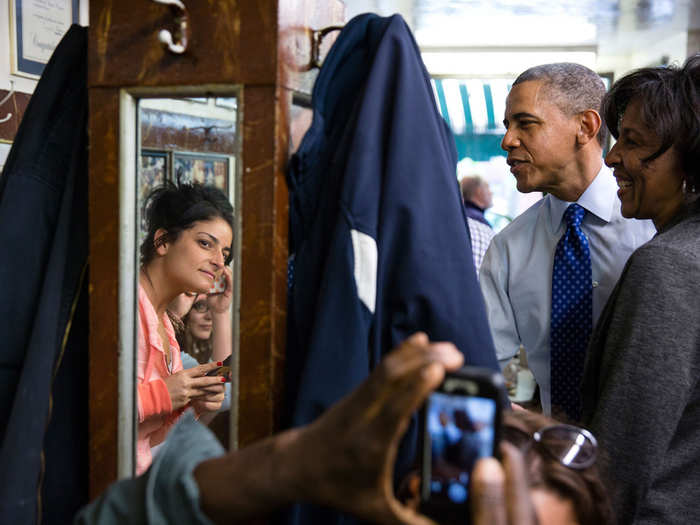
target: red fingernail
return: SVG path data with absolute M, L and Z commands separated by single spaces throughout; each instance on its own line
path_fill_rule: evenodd
M 217 362 L 217 366 L 222 366 L 222 362 Z
M 225 377 L 221 377 L 221 382 L 226 382 L 226 378 Z

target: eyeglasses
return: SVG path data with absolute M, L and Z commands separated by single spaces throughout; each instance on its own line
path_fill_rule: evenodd
M 522 450 L 534 441 L 550 456 L 565 466 L 574 469 L 586 469 L 595 463 L 597 456 L 597 442 L 595 436 L 585 429 L 565 424 L 556 424 L 541 428 L 532 435 L 518 428 L 506 425 L 503 429 L 503 438 Z
M 205 312 L 209 311 L 209 306 L 207 301 L 205 300 L 201 300 L 196 302 L 192 305 L 192 309 L 197 312 L 200 313 L 205 313 Z

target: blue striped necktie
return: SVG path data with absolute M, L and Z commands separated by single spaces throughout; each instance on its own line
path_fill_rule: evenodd
M 580 226 L 587 210 L 575 203 L 568 206 L 565 212 L 566 230 L 557 245 L 554 257 L 552 280 L 552 300 L 550 334 L 551 354 L 551 394 L 553 414 L 562 409 L 567 417 L 575 421 L 580 420 L 581 410 L 580 384 L 582 377 L 586 351 L 592 327 L 592 275 L 589 242 Z

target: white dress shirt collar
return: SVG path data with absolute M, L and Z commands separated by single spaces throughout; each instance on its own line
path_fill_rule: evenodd
M 576 202 L 588 211 L 607 223 L 612 219 L 614 206 L 617 199 L 615 180 L 609 168 L 603 165 L 596 176 Z M 564 213 L 571 202 L 564 201 L 550 194 L 548 194 L 550 216 L 549 227 L 552 234 L 558 231 L 562 222 Z

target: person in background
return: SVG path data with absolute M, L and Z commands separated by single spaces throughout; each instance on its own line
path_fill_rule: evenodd
M 485 210 L 492 206 L 492 193 L 488 183 L 481 177 L 477 175 L 463 177 L 460 182 L 460 186 L 462 197 L 466 210 L 467 216 L 491 228 L 491 224 L 486 219 L 484 215 Z
M 230 312 L 230 306 L 232 298 L 232 272 L 229 267 L 225 267 L 225 286 L 224 291 L 219 293 L 195 294 L 194 301 L 189 299 L 190 307 L 181 314 L 181 329 L 176 329 L 176 337 L 180 346 L 183 369 L 193 368 L 200 364 L 206 364 L 212 362 L 222 362 L 230 356 L 232 351 L 232 332 Z M 229 422 L 228 417 L 212 422 L 216 415 L 230 410 L 230 400 L 231 374 L 229 365 L 229 374 L 222 374 L 230 380 L 225 383 L 225 396 L 218 412 L 208 412 L 200 416 L 200 421 L 213 427 L 215 433 L 222 443 L 229 443 Z
M 504 413 L 502 440 L 514 446 L 522 452 L 532 499 L 540 524 L 611 525 L 614 521 L 608 490 L 604 484 L 597 463 L 599 454 L 596 438 L 586 430 L 575 426 L 560 423 L 541 414 L 523 410 Z
M 651 222 L 622 218 L 614 179 L 602 162 L 602 150 L 606 137 L 599 111 L 605 88 L 600 76 L 584 66 L 570 63 L 557 63 L 532 67 L 517 77 L 507 98 L 504 122 L 506 132 L 501 145 L 508 153 L 507 160 L 520 192 L 546 191 L 546 196 L 528 209 L 493 238 L 481 267 L 480 282 L 498 358 L 503 366 L 524 346 L 528 363 L 538 384 L 544 414 L 553 413 L 575 421 L 580 417 L 581 402 L 578 388 L 582 375 L 586 346 L 591 330 L 615 284 L 629 255 L 654 234 Z
M 478 280 L 481 265 L 486 252 L 495 233 L 492 228 L 470 217 L 467 217 L 467 223 L 469 231 L 471 243 L 473 258 Z
M 483 259 L 494 233 L 491 224 L 485 219 L 484 210 L 492 206 L 492 194 L 488 183 L 479 176 L 464 176 L 460 182 L 460 188 L 467 218 L 467 224 L 469 231 L 474 263 L 478 279 L 479 271 Z
M 152 460 L 151 447 L 163 442 L 171 427 L 187 407 L 192 406 L 198 414 L 218 411 L 224 398 L 223 378 L 206 376 L 207 372 L 216 368 L 218 363 L 208 363 L 189 369 L 183 369 L 179 347 L 167 309 L 174 299 L 186 292 L 206 293 L 212 286 L 216 277 L 222 273 L 231 253 L 233 215 L 232 208 L 225 195 L 218 189 L 197 184 L 176 186 L 170 183 L 152 190 L 146 200 L 145 205 L 148 232 L 141 246 L 141 266 L 139 274 L 138 300 L 139 316 L 137 374 L 138 433 L 136 447 L 136 474 L 146 471 Z M 213 301 L 221 305 L 228 300 L 224 294 L 217 294 Z
M 582 421 L 594 431 L 608 457 L 602 464 L 620 523 L 700 523 L 700 326 L 698 315 L 700 311 L 700 153 L 700 55 L 691 56 L 683 66 L 643 68 L 615 81 L 604 101 L 602 114 L 616 142 L 604 161 L 613 169 L 623 216 L 652 220 L 659 233 L 631 255 L 591 337 L 583 384 L 584 411 Z
M 180 314 L 182 327 L 176 334 L 181 351 L 188 356 L 182 356 L 184 368 L 188 368 L 213 361 L 222 361 L 232 354 L 232 342 L 230 308 L 232 296 L 232 279 L 230 267 L 223 270 L 226 274 L 226 287 L 221 298 L 219 294 L 194 294 L 194 300 L 190 300 L 190 306 Z

